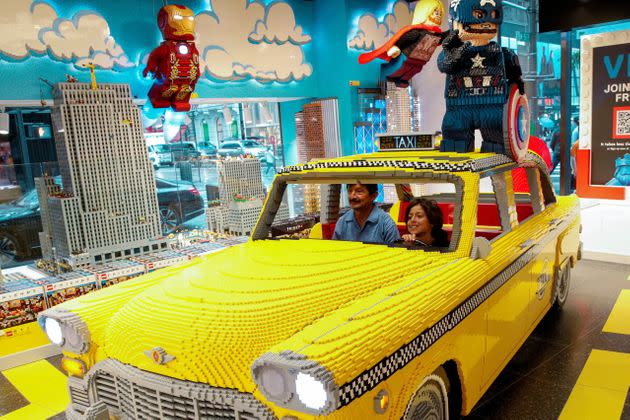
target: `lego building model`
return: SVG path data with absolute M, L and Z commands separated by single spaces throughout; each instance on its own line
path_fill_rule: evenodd
M 36 179 L 36 183 L 41 211 L 43 231 L 40 235 L 44 259 L 62 259 L 73 267 L 117 260 L 165 248 L 167 244 L 161 233 L 155 182 L 152 168 L 149 161 L 138 108 L 134 103 L 129 86 L 124 84 L 100 84 L 98 90 L 92 90 L 87 83 L 59 83 L 54 89 L 53 123 L 63 189 L 49 175 Z
M 256 223 L 263 206 L 263 202 L 262 199 L 254 197 L 247 199 L 237 195 L 229 202 L 228 211 L 228 229 L 231 234 L 240 235 L 246 235 L 251 234 Z
M 178 5 L 166 5 L 160 9 L 157 19 L 159 28 L 162 33 L 164 40 L 149 56 L 147 65 L 143 72 L 145 77 L 151 72 L 155 81 L 148 94 L 150 101 L 154 108 L 164 108 L 171 107 L 176 111 L 190 111 L 189 100 L 200 74 L 199 63 L 199 54 L 194 42 L 195 19 L 192 10 L 184 6 Z
M 386 82 L 386 130 L 387 134 L 418 133 L 421 129 L 420 125 L 421 117 L 421 102 L 419 97 L 411 95 L 410 89 L 397 87 L 393 82 Z
M 219 181 L 219 201 L 210 203 L 210 205 L 206 210 L 206 219 L 209 230 L 217 232 L 228 231 L 233 234 L 243 235 L 251 233 L 260 212 L 265 195 L 262 182 L 260 159 L 248 157 L 238 158 L 230 158 L 218 161 L 217 166 Z
M 227 231 L 227 222 L 225 219 L 226 214 L 224 206 L 221 205 L 220 201 L 217 200 L 216 202 L 209 202 L 209 206 L 206 210 L 206 219 L 207 227 L 210 231 L 215 232 L 223 232 Z
M 338 129 L 339 125 L 334 100 L 318 100 L 305 105 L 302 111 L 295 114 L 296 130 L 296 139 L 299 163 L 307 163 L 314 160 L 341 156 L 341 147 Z M 305 185 L 298 194 L 303 198 L 304 207 L 303 214 L 313 214 L 319 212 L 320 204 L 320 190 L 318 185 Z M 293 197 L 295 203 L 297 197 Z

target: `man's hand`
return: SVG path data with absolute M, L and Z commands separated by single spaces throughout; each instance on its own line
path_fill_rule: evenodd
M 395 45 L 388 50 L 387 55 L 390 57 L 394 58 L 398 57 L 401 53 L 401 52 L 400 48 Z

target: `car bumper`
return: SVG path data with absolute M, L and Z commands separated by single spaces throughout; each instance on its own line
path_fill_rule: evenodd
M 122 418 L 173 418 L 185 413 L 184 418 L 215 418 L 218 412 L 221 418 L 268 420 L 276 419 L 271 410 L 250 394 L 231 389 L 215 388 L 205 384 L 181 380 L 141 370 L 109 358 L 92 367 L 83 379 L 71 377 L 67 380 L 71 401 L 66 411 L 67 419 Z
M 170 165 L 174 162 L 173 161 L 171 156 L 163 156 L 165 157 L 160 156 L 159 158 L 158 156 L 158 163 L 162 165 Z

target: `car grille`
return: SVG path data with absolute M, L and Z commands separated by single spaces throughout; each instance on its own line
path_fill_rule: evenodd
M 247 420 L 270 420 L 276 418 L 269 409 L 250 394 L 228 389 L 214 388 L 204 384 L 179 380 L 143 371 L 134 367 L 112 360 L 106 360 L 95 365 L 87 375 L 91 395 L 96 399 L 92 403 L 103 401 L 114 415 L 124 418 L 153 419 L 201 419 L 224 420 L 228 419 Z

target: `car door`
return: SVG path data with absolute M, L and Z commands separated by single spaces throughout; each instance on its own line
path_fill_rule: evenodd
M 518 222 L 510 171 L 491 176 L 494 193 L 487 195 L 485 200 L 480 197 L 480 204 L 478 208 L 478 227 L 476 235 L 482 235 L 490 239 L 491 250 L 484 262 L 492 266 L 494 275 L 488 282 L 496 282 L 497 288 L 489 297 L 486 303 L 486 344 L 483 374 L 481 386 L 485 387 L 490 384 L 509 360 L 525 337 L 529 319 L 530 279 L 533 261 L 530 257 L 531 248 L 524 231 Z M 492 197 L 494 202 L 486 198 Z M 493 228 L 500 232 L 492 232 Z
M 540 250 L 537 254 L 530 273 L 530 303 L 528 324 L 530 332 L 548 310 L 554 300 L 554 273 L 556 265 L 557 233 L 557 220 L 549 216 L 544 210 L 557 204 L 553 203 L 545 203 L 543 196 L 538 192 L 542 187 L 542 182 L 548 182 L 548 178 L 542 176 L 537 168 L 528 169 L 529 173 L 528 179 L 529 187 L 533 192 L 530 196 L 534 210 L 532 216 L 522 222 L 523 227 L 532 232 L 537 232 L 543 234 L 543 240 L 539 241 L 536 245 Z

